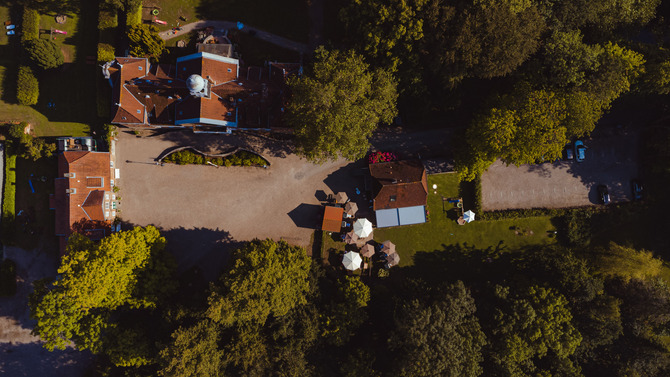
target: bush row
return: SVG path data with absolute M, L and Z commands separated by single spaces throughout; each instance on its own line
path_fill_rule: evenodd
M 28 105 L 26 106 L 34 105 L 38 102 L 39 94 L 39 83 L 31 68 L 27 66 L 20 66 L 18 70 L 17 85 L 17 89 L 16 94 L 18 102 L 22 105 Z
M 14 238 L 14 231 L 16 188 L 16 164 L 17 156 L 10 153 L 9 148 L 5 148 L 5 170 L 3 194 L 2 213 L 2 220 L 0 225 L 2 226 L 3 239 L 6 243 L 10 243 Z
M 115 10 L 104 9 L 104 3 L 101 2 L 100 6 L 101 8 L 99 12 L 98 21 L 98 30 L 113 29 L 118 26 L 118 22 L 117 11 Z
M 170 154 L 163 159 L 164 162 L 174 163 L 180 165 L 194 164 L 203 165 L 210 163 L 219 166 L 265 166 L 270 164 L 265 159 L 255 154 L 245 151 L 240 151 L 225 157 L 208 157 L 190 150 L 184 149 Z
M 481 176 L 478 175 L 476 178 L 471 181 L 461 181 L 459 185 L 459 195 L 463 200 L 464 210 L 471 210 L 478 215 L 483 213 L 482 208 Z
M 16 282 L 16 265 L 14 261 L 8 259 L 4 259 L 0 264 L 0 296 L 13 296 L 16 292 L 17 285 Z
M 34 9 L 29 8 L 26 6 L 23 11 L 22 26 L 22 32 L 21 41 L 24 42 L 30 40 L 39 38 L 40 22 L 40 16 L 38 11 Z

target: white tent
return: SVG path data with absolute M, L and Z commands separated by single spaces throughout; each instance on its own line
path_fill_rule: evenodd
M 470 210 L 469 210 L 464 213 L 463 218 L 467 224 L 475 220 L 475 213 Z
M 353 271 L 360 268 L 362 261 L 362 260 L 359 253 L 350 251 L 344 254 L 342 263 L 347 270 L 349 270 Z
M 369 237 L 373 230 L 372 225 L 372 224 L 368 219 L 363 218 L 355 221 L 353 226 L 353 230 L 355 234 L 359 236 L 360 238 L 364 238 Z

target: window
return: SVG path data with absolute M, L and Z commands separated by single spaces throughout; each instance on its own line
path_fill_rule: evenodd
M 137 114 L 141 114 L 141 110 L 139 109 L 135 110 L 137 111 Z
M 138 70 L 143 70 L 143 67 L 142 66 L 138 66 Z
M 109 210 L 110 206 L 110 203 L 109 202 L 105 202 L 105 209 Z
M 232 70 L 233 69 L 229 68 L 228 67 L 227 72 L 232 72 Z
M 394 195 L 390 196 L 390 200 L 391 202 L 395 202 L 396 201 L 396 197 L 397 196 Z

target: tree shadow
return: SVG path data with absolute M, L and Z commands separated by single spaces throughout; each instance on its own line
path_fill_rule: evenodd
M 298 228 L 316 229 L 320 229 L 323 215 L 323 206 L 319 205 L 302 203 L 299 206 L 287 213 L 287 214 Z
M 242 242 L 234 240 L 229 232 L 217 229 L 195 228 L 188 229 L 182 227 L 170 229 L 161 229 L 161 234 L 167 239 L 167 245 L 166 249 L 173 255 L 177 264 L 177 271 L 180 273 L 197 266 L 202 272 L 202 276 L 211 281 L 216 280 L 227 264 L 233 251 L 240 246 Z
M 59 350 L 49 351 L 43 347 L 41 343 L 36 342 L 27 344 L 15 343 L 8 343 L 0 344 L 0 352 L 3 356 L 0 359 L 0 371 L 3 375 L 10 376 L 31 376 L 48 375 L 54 377 L 66 377 L 83 375 L 93 363 L 95 357 L 88 351 L 80 351 L 71 347 L 64 350 Z
M 278 140 L 271 137 L 257 133 L 252 133 L 238 129 L 231 134 L 221 134 L 217 135 L 207 134 L 198 134 L 194 133 L 190 130 L 176 129 L 152 137 L 157 137 L 174 143 L 180 146 L 193 146 L 203 151 L 211 151 L 215 152 L 223 150 L 227 150 L 233 147 L 239 147 L 253 151 L 264 156 L 284 158 L 294 150 L 292 142 L 285 140 Z

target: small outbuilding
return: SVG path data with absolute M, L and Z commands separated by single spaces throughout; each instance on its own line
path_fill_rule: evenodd
M 340 207 L 330 206 L 324 206 L 324 215 L 322 225 L 322 230 L 326 231 L 335 232 L 340 232 L 342 227 L 342 221 L 343 217 L 344 209 Z

